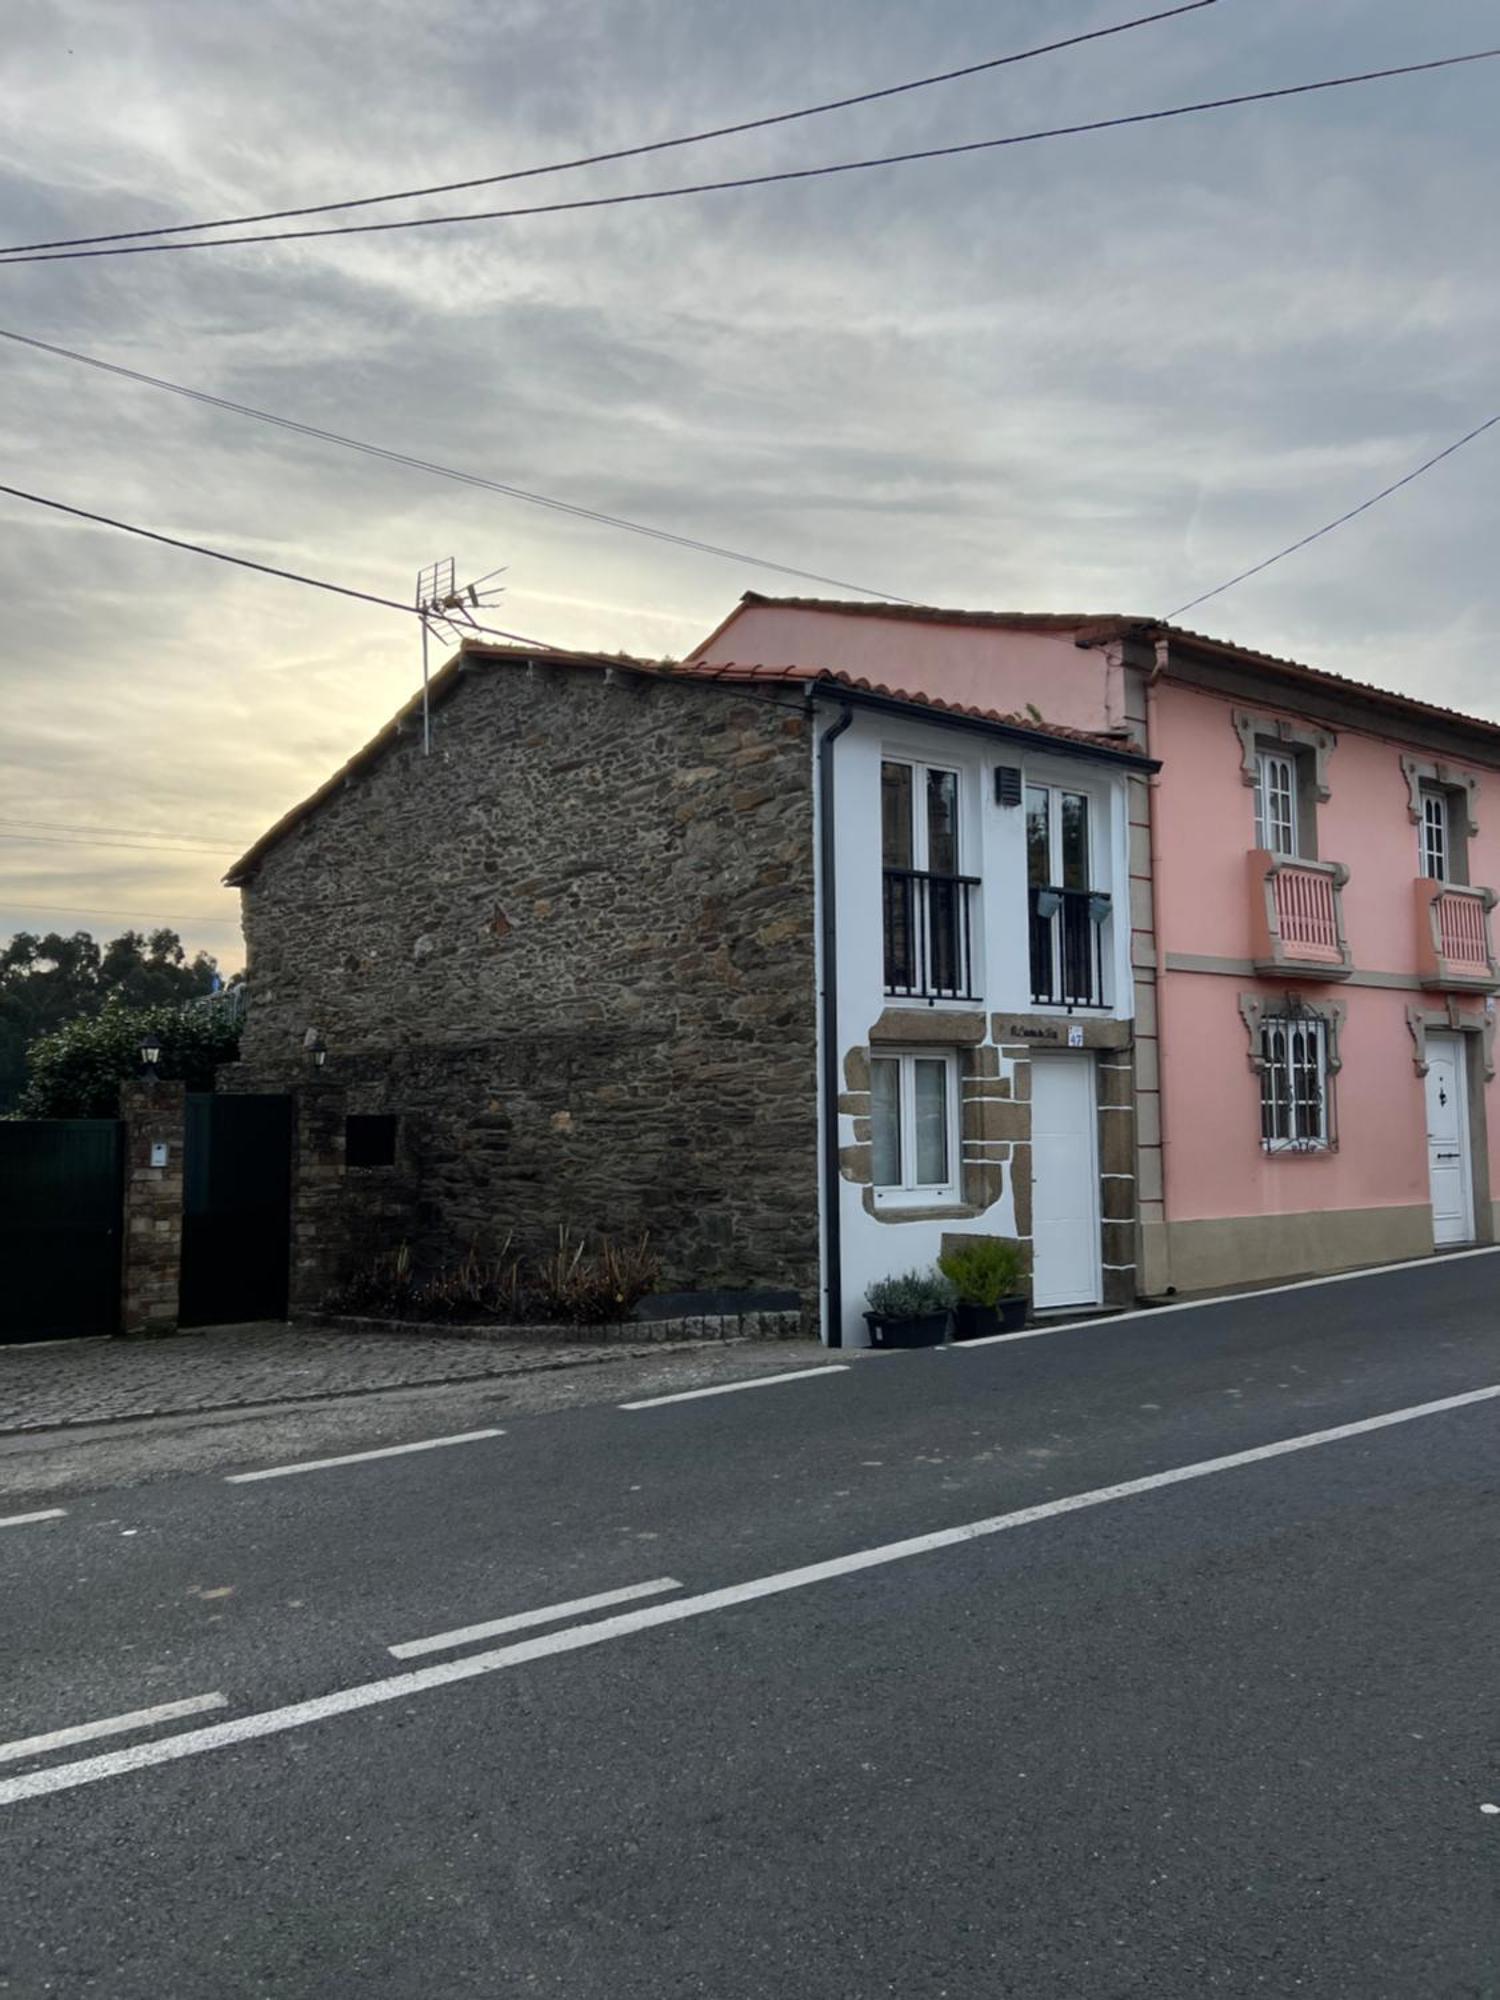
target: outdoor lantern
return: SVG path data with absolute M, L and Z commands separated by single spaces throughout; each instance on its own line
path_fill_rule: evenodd
M 313 1065 L 316 1070 L 322 1070 L 326 1062 L 327 1054 L 326 1046 L 320 1034 L 316 1034 L 308 1041 L 307 1048 Z
M 1097 925 L 1102 925 L 1109 916 L 1112 904 L 1111 896 L 1106 892 L 1090 892 L 1088 905 L 1090 918 Z
M 148 1072 L 155 1070 L 161 1059 L 161 1047 L 159 1035 L 148 1033 L 142 1037 L 139 1048 L 141 1062 Z
M 1062 906 L 1062 895 L 1060 891 L 1050 888 L 1042 888 L 1037 891 L 1036 902 L 1036 916 L 1043 921 L 1049 921 L 1057 915 Z

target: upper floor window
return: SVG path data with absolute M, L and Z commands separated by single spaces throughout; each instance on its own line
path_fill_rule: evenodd
M 1109 913 L 1110 897 L 1095 889 L 1093 879 L 1093 803 L 1088 793 L 1062 786 L 1032 783 L 1026 787 L 1026 826 L 1032 996 L 1035 1004 L 1096 1007 L 1104 1005 L 1102 926 Z
M 1419 826 L 1420 860 L 1421 873 L 1426 878 L 1438 881 L 1449 881 L 1452 877 L 1452 845 L 1449 795 L 1444 791 L 1425 786 L 1421 792 L 1421 818 Z
M 892 995 L 936 1000 L 974 998 L 974 909 L 971 902 L 978 881 L 960 874 L 960 773 L 953 769 L 888 756 L 881 765 L 881 809 L 885 988 Z
M 1255 796 L 1257 841 L 1261 847 L 1275 854 L 1296 857 L 1300 854 L 1297 771 L 1295 759 L 1286 752 L 1262 748 L 1257 754 Z
M 959 1164 L 957 1058 L 952 1052 L 927 1050 L 883 1053 L 871 1059 L 872 1177 L 877 1200 L 888 1205 L 937 1205 L 957 1199 Z

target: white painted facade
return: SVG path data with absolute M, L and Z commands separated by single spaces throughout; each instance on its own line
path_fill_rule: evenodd
M 998 1047 L 1008 1039 L 996 1031 L 997 1017 L 1055 1015 L 1058 1049 L 1068 1050 L 1068 1029 L 1083 1013 L 1034 1001 L 1030 951 L 1025 786 L 1047 784 L 1085 795 L 1089 802 L 1091 888 L 1111 896 L 1111 910 L 1100 926 L 1103 1004 L 1088 1016 L 1127 1021 L 1133 1013 L 1126 779 L 1122 766 L 1070 755 L 1066 743 L 1007 739 L 990 731 L 858 707 L 834 746 L 835 888 L 839 1075 L 847 1052 L 871 1047 L 884 1014 L 921 1012 L 925 1023 L 916 1052 L 942 1049 L 935 1023 L 945 1016 L 984 1016 L 986 1041 Z M 883 925 L 882 764 L 890 758 L 958 773 L 958 874 L 979 879 L 973 914 L 971 990 L 978 998 L 921 1000 L 887 991 Z M 869 1344 L 863 1316 L 868 1285 L 879 1278 L 934 1265 L 946 1233 L 1018 1236 L 1014 1189 L 1008 1172 L 1000 1199 L 976 1216 L 955 1200 L 949 1214 L 921 1204 L 915 1216 L 842 1174 L 839 1182 L 843 1345 Z M 1022 771 L 1022 803 L 1001 805 L 996 798 L 996 766 Z M 852 1112 L 840 1112 L 840 1147 L 855 1147 L 868 1136 Z M 819 737 L 840 718 L 834 699 L 819 705 Z M 829 1339 L 825 1296 L 824 1339 Z

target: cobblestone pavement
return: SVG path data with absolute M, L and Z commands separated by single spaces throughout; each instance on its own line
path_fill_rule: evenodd
M 423 1385 L 467 1382 L 569 1368 L 673 1351 L 652 1346 L 473 1342 L 399 1333 L 360 1334 L 273 1325 L 229 1327 L 150 1340 L 77 1340 L 30 1347 L 0 1347 L 0 1434 L 274 1403 L 289 1403 Z

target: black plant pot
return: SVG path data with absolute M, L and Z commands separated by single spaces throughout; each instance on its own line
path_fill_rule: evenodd
M 886 1317 L 868 1311 L 864 1316 L 870 1331 L 872 1345 L 877 1348 L 918 1348 L 942 1344 L 945 1340 L 949 1315 L 946 1310 L 902 1318 Z
M 1024 1328 L 1028 1302 L 1025 1293 L 1002 1298 L 994 1307 L 960 1302 L 954 1310 L 954 1338 L 961 1341 L 988 1337 L 1003 1332 L 1015 1332 Z

